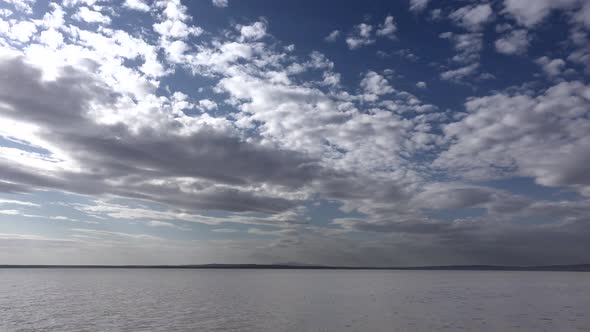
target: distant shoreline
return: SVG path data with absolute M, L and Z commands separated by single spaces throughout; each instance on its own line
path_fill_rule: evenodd
M 488 265 L 458 265 L 436 266 L 396 267 L 364 267 L 342 266 L 302 265 L 275 265 L 271 264 L 267 265 L 260 264 L 204 264 L 202 265 L 0 265 L 0 269 L 33 268 L 88 269 L 254 269 L 277 270 L 396 270 L 403 271 L 407 270 L 436 271 L 444 270 L 445 271 L 553 271 L 576 272 L 590 272 L 590 264 L 564 265 L 532 266 L 510 266 Z

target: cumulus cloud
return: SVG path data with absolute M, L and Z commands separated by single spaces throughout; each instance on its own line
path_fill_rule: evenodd
M 553 0 L 540 0 L 531 2 L 516 0 L 504 0 L 504 12 L 510 15 L 519 23 L 524 26 L 531 27 L 543 21 L 549 14 L 553 10 L 569 10 L 574 8 L 579 5 L 582 1 L 578 0 L 561 0 L 557 1 Z
M 354 27 L 353 32 L 346 38 L 346 42 L 348 46 L 351 50 L 357 49 L 361 47 L 373 44 L 375 40 L 372 36 L 373 26 L 365 23 L 362 23 Z
M 76 19 L 90 23 L 99 23 L 107 25 L 111 23 L 111 18 L 105 15 L 100 12 L 92 10 L 87 7 L 80 7 L 77 13 L 73 17 Z
M 564 60 L 560 59 L 551 59 L 545 56 L 535 59 L 535 62 L 541 66 L 543 70 L 547 75 L 551 77 L 558 76 L 562 73 L 565 68 L 566 64 Z
M 361 86 L 366 94 L 368 99 L 375 100 L 378 96 L 387 94 L 393 92 L 394 90 L 390 85 L 386 78 L 373 71 L 369 71 L 360 83 Z
M 135 10 L 144 12 L 148 12 L 150 9 L 150 7 L 145 1 L 141 0 L 125 0 L 124 5 L 126 7 Z
M 32 13 L 32 8 L 36 0 L 3 0 L 3 2 L 7 3 L 13 6 L 14 9 L 20 12 L 28 13 L 28 14 Z
M 460 172 L 465 178 L 488 178 L 498 176 L 526 176 L 534 178 L 537 183 L 546 186 L 568 186 L 584 191 L 590 183 L 583 166 L 589 157 L 587 129 L 590 124 L 585 118 L 589 100 L 588 87 L 581 82 L 566 82 L 555 85 L 535 96 L 499 93 L 485 97 L 471 99 L 465 104 L 469 113 L 462 121 L 445 126 L 445 133 L 452 143 L 449 149 L 441 154 L 435 164 Z M 538 155 L 543 155 L 543 159 L 539 160 Z
M 454 49 L 458 52 L 451 60 L 458 63 L 468 63 L 478 61 L 480 57 L 480 53 L 483 48 L 483 35 L 480 33 L 455 34 L 448 32 L 440 34 L 440 37 L 452 41 Z
M 518 54 L 523 54 L 527 51 L 530 41 L 527 30 L 522 29 L 518 30 L 514 30 L 495 41 L 495 45 L 496 51 L 500 53 L 509 55 Z
M 410 0 L 410 11 L 411 11 L 415 13 L 425 10 L 429 2 L 429 0 Z
M 212 3 L 215 7 L 222 8 L 228 7 L 229 3 L 229 1 L 227 0 L 212 0 Z
M 266 24 L 263 22 L 256 22 L 251 25 L 246 26 L 242 26 L 240 27 L 240 31 L 241 35 L 244 40 L 257 40 L 263 38 L 266 34 Z
M 217 103 L 211 100 L 207 99 L 203 99 L 199 101 L 199 106 L 203 109 L 208 111 L 212 110 L 217 109 L 218 106 Z
M 452 20 L 457 24 L 469 30 L 473 31 L 477 31 L 481 30 L 483 26 L 493 20 L 494 17 L 491 5 L 486 3 L 487 4 L 472 5 L 466 6 L 458 9 L 452 12 L 449 17 Z
M 383 36 L 391 38 L 393 38 L 395 33 L 397 30 L 393 16 L 387 16 L 383 24 L 379 25 L 378 29 L 376 31 L 376 35 L 379 36 Z
M 340 34 L 341 34 L 339 30 L 335 30 L 329 33 L 325 38 L 325 40 L 329 42 L 333 42 L 337 40 L 340 36 Z
M 446 71 L 441 73 L 440 77 L 444 80 L 453 80 L 457 81 L 469 76 L 471 76 L 476 72 L 479 67 L 479 64 L 475 63 L 460 68 Z

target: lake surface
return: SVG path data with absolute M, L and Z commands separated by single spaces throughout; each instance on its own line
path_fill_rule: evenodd
M 586 331 L 590 331 L 590 273 L 560 272 L 408 271 L 246 270 L 120 269 L 0 269 L 0 331 L 389 331 Z

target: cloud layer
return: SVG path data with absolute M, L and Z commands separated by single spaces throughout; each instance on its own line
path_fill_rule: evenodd
M 49 4 L 38 12 L 32 1 L 10 1 L 0 18 L 0 217 L 62 222 L 60 237 L 8 229 L 0 244 L 13 248 L 34 243 L 51 255 L 54 246 L 91 252 L 92 259 L 100 260 L 98 247 L 108 244 L 120 249 L 128 245 L 140 256 L 159 248 L 176 248 L 188 258 L 198 249 L 210 253 L 225 245 L 239 249 L 224 251 L 223 260 L 293 261 L 352 264 L 518 263 L 575 262 L 590 248 L 581 238 L 590 234 L 588 224 L 590 177 L 585 167 L 590 161 L 590 107 L 588 21 L 579 14 L 590 7 L 586 1 L 526 1 L 480 2 L 444 9 L 429 1 L 411 1 L 408 8 L 423 24 L 441 24 L 430 37 L 433 44 L 447 46 L 447 52 L 433 56 L 397 46 L 412 35 L 408 23 L 390 14 L 360 17 L 317 34 L 315 45 L 327 46 L 325 51 L 280 40 L 273 16 L 233 19 L 218 27 L 199 25 L 199 11 L 177 0 L 146 1 L 128 0 L 116 5 L 105 1 L 73 1 Z M 554 13 L 564 15 L 567 35 L 562 52 L 540 52 L 538 26 Z M 496 69 L 504 58 L 527 63 L 533 73 L 504 81 Z M 217 0 L 201 5 L 219 15 L 233 10 L 230 2 Z M 382 63 L 397 54 L 412 70 L 384 68 Z M 124 28 L 130 24 L 117 9 L 141 16 L 141 29 Z M 343 56 L 327 54 L 331 48 L 357 57 L 353 65 L 342 64 Z M 194 227 L 206 227 L 198 245 L 188 235 Z M 443 91 L 469 90 L 453 104 Z M 45 205 L 25 197 L 41 198 L 60 208 L 58 215 Z M 115 222 L 144 228 L 134 231 L 119 226 L 105 227 Z M 552 252 L 540 242 L 549 240 L 556 244 Z M 73 195 L 74 201 L 63 201 L 60 195 Z M 376 57 L 364 64 L 368 54 Z

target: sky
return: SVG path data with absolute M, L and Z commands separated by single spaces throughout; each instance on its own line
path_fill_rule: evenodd
M 589 263 L 590 235 L 590 0 L 320 1 L 302 0 L 123 0 L 0 0 L 0 264 L 128 264 L 289 263 L 364 266 L 397 266 L 463 264 L 498 264 L 517 265 Z

